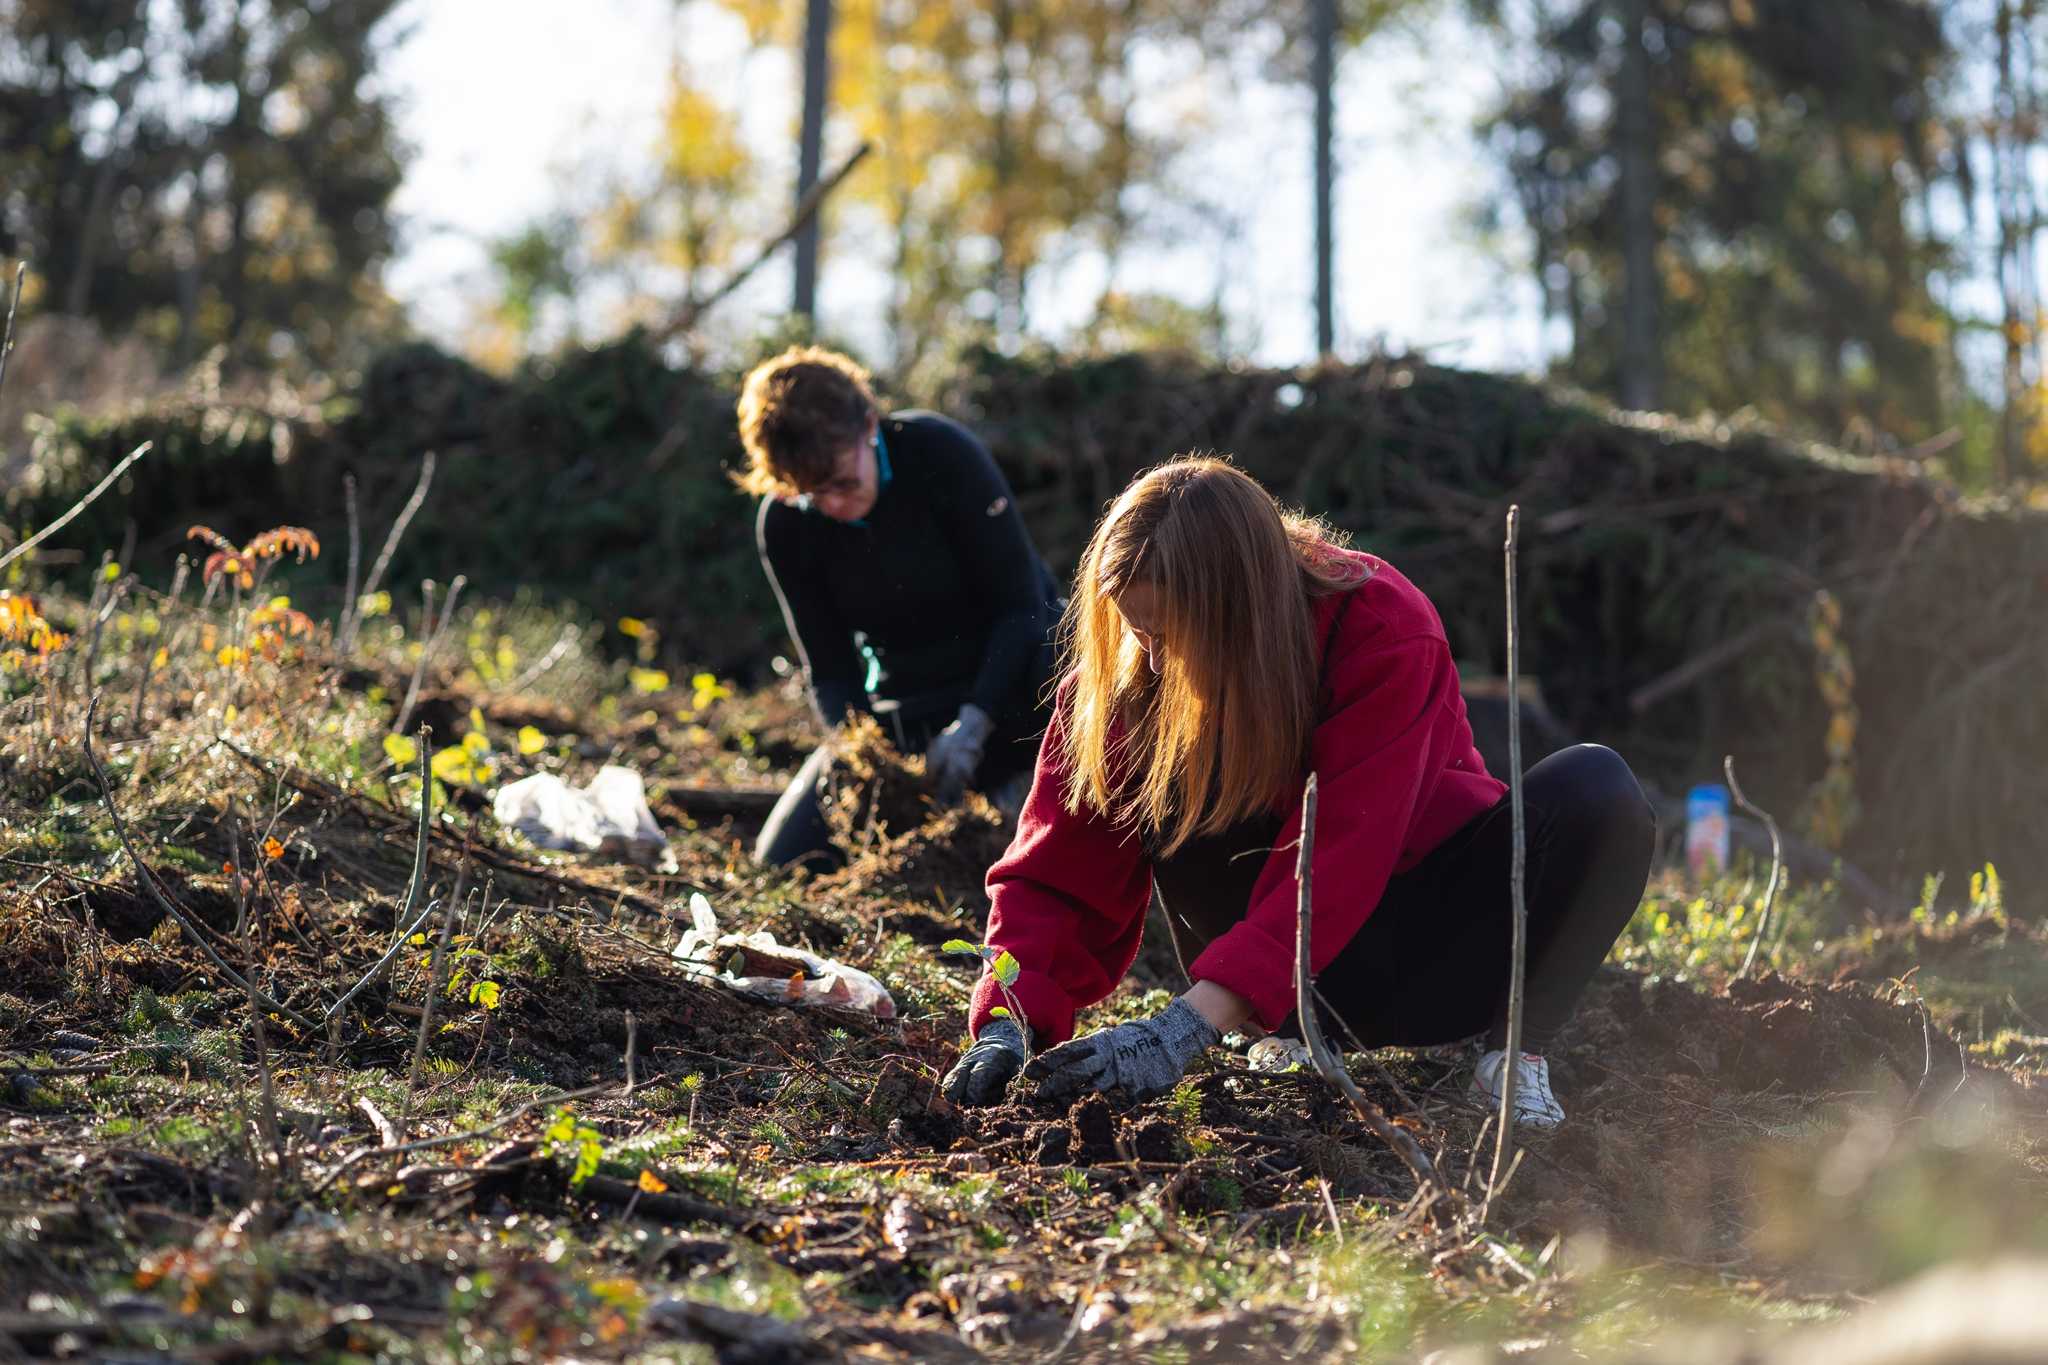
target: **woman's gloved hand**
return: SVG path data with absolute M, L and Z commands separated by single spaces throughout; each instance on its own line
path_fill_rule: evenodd
M 927 774 L 934 780 L 940 799 L 951 803 L 963 795 L 982 759 L 985 746 L 994 729 L 994 719 L 970 701 L 961 706 L 955 719 L 931 741 L 925 753 Z
M 1026 1048 L 1025 1038 L 1019 1025 L 1010 1019 L 992 1019 L 983 1026 L 980 1034 L 943 1079 L 941 1089 L 947 1099 L 962 1106 L 979 1106 L 997 1102 L 1010 1082 L 1024 1064 Z
M 1136 1100 L 1165 1093 L 1177 1085 L 1192 1058 L 1221 1039 L 1219 1031 L 1183 999 L 1177 998 L 1159 1016 L 1123 1024 L 1060 1045 L 1036 1056 L 1024 1071 L 1025 1079 L 1039 1081 L 1036 1098 L 1057 1098 L 1118 1088 Z

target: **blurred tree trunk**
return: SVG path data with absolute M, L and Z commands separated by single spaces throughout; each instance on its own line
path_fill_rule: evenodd
M 1990 152 L 1997 223 L 1996 274 L 2002 306 L 2002 401 L 1992 475 L 1998 485 L 2008 485 L 2026 465 L 2027 431 L 2037 416 L 2029 411 L 2032 386 L 2028 363 L 2030 351 L 2039 343 L 2041 299 L 2033 263 L 2039 216 L 2028 162 L 2041 131 L 2034 109 L 2031 31 L 2033 4 L 2026 0 L 1999 0 L 1995 24 L 1997 65 Z
M 833 17 L 832 0 L 808 0 L 804 42 L 804 77 L 797 194 L 799 203 L 816 183 L 820 173 L 823 126 L 828 87 L 829 38 Z M 794 313 L 808 320 L 815 317 L 818 258 L 823 210 L 821 206 L 800 229 L 795 245 Z
M 1661 395 L 1662 341 L 1659 325 L 1660 285 L 1657 266 L 1656 181 L 1656 147 L 1645 31 L 1648 0 L 1622 0 L 1623 38 L 1616 106 L 1624 267 L 1624 332 L 1619 377 L 1619 399 L 1625 408 L 1650 411 L 1658 407 Z
M 1312 0 L 1313 45 L 1312 80 L 1315 97 L 1315 236 L 1317 351 L 1319 359 L 1329 357 L 1335 350 L 1333 206 L 1334 184 L 1334 79 L 1337 14 L 1337 0 Z

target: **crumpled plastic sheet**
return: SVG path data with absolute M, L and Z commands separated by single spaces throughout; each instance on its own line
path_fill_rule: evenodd
M 632 769 L 608 764 L 584 787 L 574 788 L 552 773 L 541 773 L 507 784 L 494 795 L 493 810 L 498 823 L 516 830 L 541 848 L 574 851 L 623 859 L 660 872 L 673 873 L 679 866 L 648 804 L 642 777 Z
M 880 981 L 864 971 L 799 948 L 781 944 L 765 929 L 744 935 L 720 932 L 715 912 L 706 896 L 694 892 L 690 902 L 692 924 L 671 952 L 686 972 L 757 998 L 784 1004 L 857 1010 L 885 1020 L 895 1018 L 894 999 Z

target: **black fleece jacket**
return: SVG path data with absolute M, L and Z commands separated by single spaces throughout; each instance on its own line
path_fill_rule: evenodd
M 805 666 L 815 701 L 828 724 L 881 699 L 904 704 L 973 701 L 1010 733 L 1036 733 L 1031 721 L 1053 665 L 1047 636 L 1057 612 L 1055 583 L 1029 536 L 1004 477 L 984 445 L 959 423 L 930 412 L 906 411 L 883 418 L 879 428 L 892 477 L 861 523 L 840 523 L 814 510 L 763 497 L 757 515 L 757 542 L 763 565 Z

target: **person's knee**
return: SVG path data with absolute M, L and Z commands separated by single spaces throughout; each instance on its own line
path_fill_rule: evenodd
M 1603 745 L 1583 743 L 1564 751 L 1570 761 L 1573 803 L 1588 822 L 1611 838 L 1622 839 L 1653 849 L 1657 833 L 1657 816 L 1640 784 L 1624 759 L 1615 751 Z

